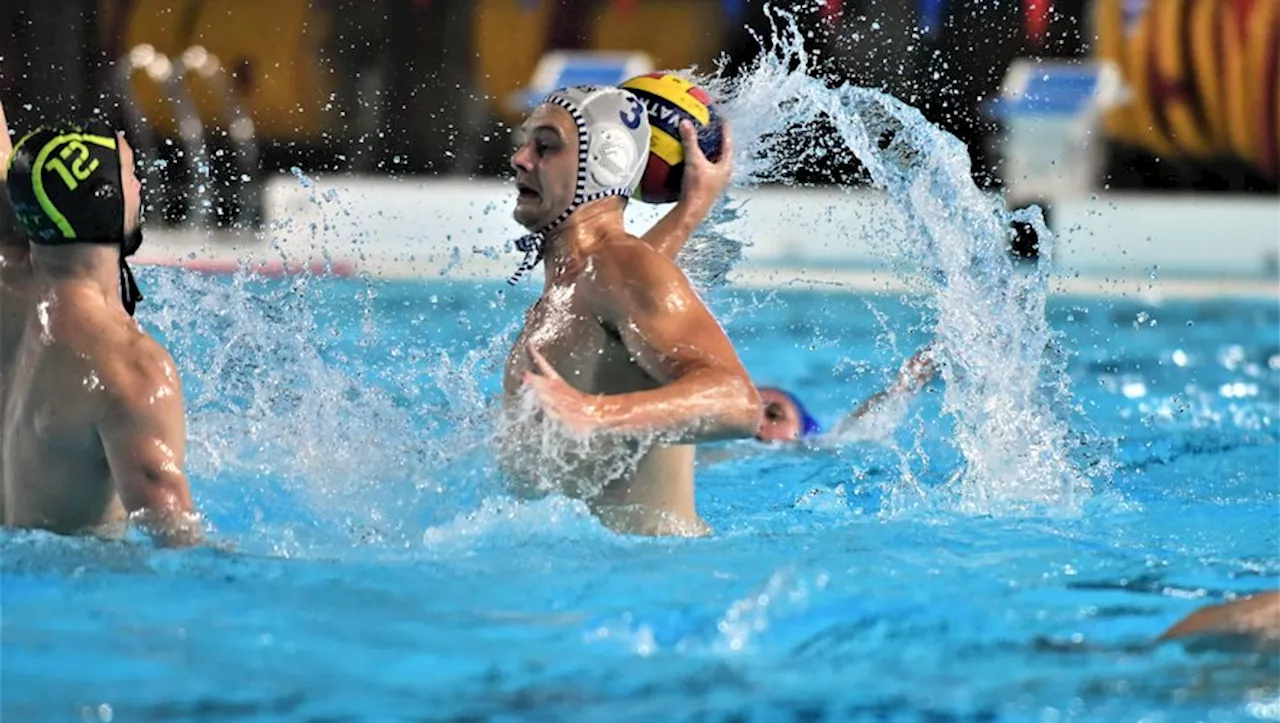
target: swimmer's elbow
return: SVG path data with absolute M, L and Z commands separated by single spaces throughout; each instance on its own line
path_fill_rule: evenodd
M 722 424 L 729 435 L 738 438 L 752 437 L 756 435 L 762 422 L 763 408 L 759 392 L 749 378 L 734 374 L 724 384 L 724 402 L 721 407 L 723 411 Z
M 159 544 L 168 547 L 180 547 L 198 544 L 202 537 L 202 522 L 195 512 L 186 476 L 178 469 L 174 469 L 170 463 L 139 465 L 123 475 L 120 484 L 121 498 L 133 524 Z

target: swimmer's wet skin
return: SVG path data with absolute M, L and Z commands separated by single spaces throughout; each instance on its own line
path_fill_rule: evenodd
M 7 180 L 9 161 L 13 150 L 12 143 L 7 123 L 7 119 L 2 104 L 0 104 L 0 182 Z
M 1197 610 L 1167 630 L 1158 638 L 1159 642 L 1182 642 L 1189 645 L 1208 648 L 1219 647 L 1248 647 L 1280 653 L 1280 591 L 1270 591 L 1217 605 L 1206 606 Z
M 5 304 L 16 307 L 16 323 L 4 331 L 10 352 L 0 358 L 0 400 L 3 404 L 0 511 L 6 526 L 44 529 L 60 533 L 117 534 L 129 519 L 163 545 L 189 545 L 203 537 L 183 469 L 186 445 L 183 391 L 172 357 L 131 318 L 141 296 L 125 259 L 141 245 L 141 188 L 133 168 L 133 152 L 123 137 L 98 124 L 62 125 L 29 132 L 15 147 L 8 170 L 6 191 L 29 243 L 29 262 L 4 277 Z
M 759 391 L 765 406 L 761 426 L 756 435 L 757 440 L 767 442 L 794 442 L 806 440 L 822 434 L 826 431 L 795 393 L 779 387 L 760 386 Z M 891 398 L 902 398 L 916 393 L 937 375 L 937 368 L 932 356 L 933 350 L 927 345 L 905 361 L 894 384 L 870 397 L 851 413 L 832 427 L 832 434 L 839 434 L 843 428 L 863 417 Z
M 694 443 L 754 435 L 762 412 L 759 397 L 728 338 L 675 263 L 654 248 L 667 244 L 666 234 L 686 235 L 705 215 L 728 179 L 728 152 L 712 174 L 691 133 L 684 133 L 689 170 L 681 200 L 644 240 L 626 233 L 622 210 L 643 173 L 648 155 L 650 130 L 643 104 L 627 90 L 594 87 L 557 90 L 535 109 L 522 129 L 523 140 L 511 158 L 518 195 L 513 216 L 531 232 L 517 245 L 527 253 L 516 278 L 543 262 L 546 284 L 508 358 L 504 380 L 506 415 L 500 453 L 506 473 L 522 488 L 582 495 L 604 523 L 619 531 L 643 534 L 700 534 L 710 531 L 694 509 Z M 548 422 L 588 442 L 548 449 L 530 426 Z M 520 401 L 527 394 L 536 401 L 536 414 L 522 413 Z
M 823 428 L 796 395 L 784 389 L 776 387 L 758 387 L 764 405 L 762 422 L 755 439 L 767 442 L 796 442 L 820 434 Z

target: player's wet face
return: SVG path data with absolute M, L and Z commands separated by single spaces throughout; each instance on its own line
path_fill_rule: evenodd
M 529 229 L 539 228 L 553 222 L 572 202 L 577 188 L 578 162 L 578 133 L 576 125 L 568 112 L 559 106 L 544 104 L 535 109 L 518 133 L 516 148 L 511 158 L 518 194 L 513 217 L 523 226 Z
M 759 441 L 774 442 L 783 441 L 790 442 L 799 439 L 802 429 L 801 415 L 793 402 L 783 391 L 760 387 L 759 392 L 764 407 L 762 421 L 756 436 Z

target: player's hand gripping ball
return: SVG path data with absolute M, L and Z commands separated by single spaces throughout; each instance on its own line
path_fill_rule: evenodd
M 697 132 L 698 146 L 711 162 L 718 162 L 722 143 L 722 123 L 707 92 L 684 78 L 667 73 L 653 73 L 632 78 L 620 86 L 633 93 L 645 104 L 651 127 L 650 153 L 642 180 L 633 196 L 641 201 L 658 204 L 675 202 L 679 199 L 684 169 L 684 151 L 679 126 L 681 120 L 689 120 Z

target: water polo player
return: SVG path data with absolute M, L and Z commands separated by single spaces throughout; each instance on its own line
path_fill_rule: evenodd
M 784 388 L 761 386 L 759 390 L 764 407 L 762 424 L 756 435 L 757 440 L 765 442 L 805 442 L 825 433 L 836 438 L 846 437 L 864 418 L 894 401 L 906 399 L 915 394 L 937 375 L 937 367 L 931 356 L 929 346 L 917 352 L 904 363 L 894 384 L 870 397 L 851 413 L 841 419 L 827 432 L 797 396 Z
M 795 442 L 818 435 L 822 432 L 822 427 L 796 395 L 786 390 L 778 387 L 758 387 L 763 407 L 763 418 L 756 435 L 757 440 L 767 442 Z
M 185 426 L 183 393 L 177 369 L 168 352 L 141 329 L 132 316 L 140 295 L 125 259 L 141 244 L 141 185 L 134 172 L 133 152 L 123 137 L 97 124 L 69 125 L 34 130 L 14 147 L 6 181 L 8 197 L 29 241 L 30 276 L 26 284 L 25 319 L 15 351 L 6 359 L 2 377 L 5 409 L 0 467 L 4 476 L 0 504 L 5 526 L 39 528 L 70 534 L 86 532 L 117 534 L 129 518 L 162 544 L 191 544 L 202 537 L 184 472 Z
M 684 131 L 689 168 L 680 203 L 643 240 L 627 233 L 622 214 L 644 171 L 651 137 L 646 109 L 633 93 L 613 87 L 577 87 L 554 92 L 534 110 L 521 129 L 522 137 L 511 159 L 518 194 L 513 217 L 532 232 L 517 244 L 526 254 L 516 277 L 543 263 L 545 274 L 543 293 L 527 313 L 524 326 L 507 361 L 504 379 L 504 420 L 500 438 L 502 465 L 518 489 L 562 492 L 583 497 L 604 523 L 620 531 L 647 534 L 700 534 L 707 531 L 694 506 L 694 443 L 753 436 L 760 422 L 760 399 L 727 336 L 671 259 L 651 247 L 666 233 L 688 233 L 728 184 L 730 152 L 714 165 L 700 153 L 691 130 Z M 549 419 L 567 433 L 550 442 L 539 426 Z

